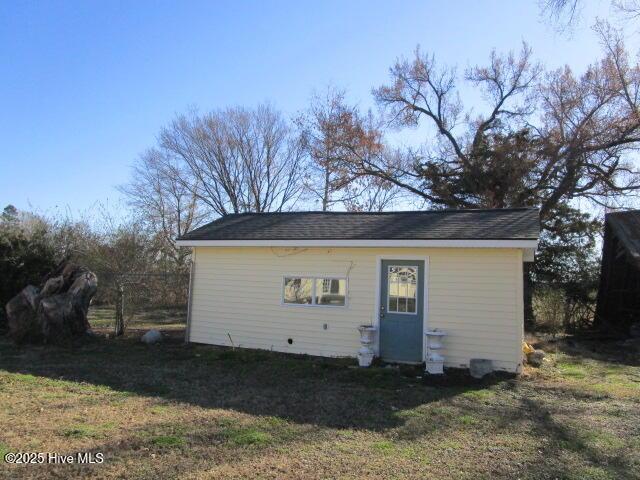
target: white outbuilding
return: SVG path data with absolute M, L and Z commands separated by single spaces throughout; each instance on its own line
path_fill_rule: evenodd
M 420 363 L 426 359 L 425 331 L 446 331 L 441 350 L 446 367 L 468 367 L 471 359 L 490 359 L 496 369 L 514 372 L 521 368 L 524 312 L 523 289 L 523 263 L 532 261 L 539 237 L 539 213 L 535 208 L 367 213 L 333 212 L 248 213 L 228 215 L 184 235 L 177 244 L 193 248 L 187 339 L 191 342 L 333 357 L 355 357 L 360 347 L 359 326 L 370 325 L 375 328 L 373 352 L 387 362 Z

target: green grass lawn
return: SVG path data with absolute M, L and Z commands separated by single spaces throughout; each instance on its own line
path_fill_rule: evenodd
M 271 478 L 276 479 L 325 478 L 530 478 L 605 479 L 640 478 L 640 368 L 634 359 L 622 357 L 619 350 L 581 345 L 571 348 L 561 344 L 542 369 L 517 378 L 499 378 L 472 386 L 459 381 L 443 386 L 424 385 L 413 369 L 356 369 L 352 361 L 315 359 L 271 353 L 182 344 L 179 331 L 170 329 L 167 343 L 150 347 L 137 342 L 137 333 L 119 339 L 99 337 L 73 350 L 49 347 L 15 347 L 2 337 L 0 346 L 0 451 L 76 453 L 88 451 L 105 453 L 104 465 L 15 466 L 0 463 L 0 477 L 9 478 L 225 478 Z

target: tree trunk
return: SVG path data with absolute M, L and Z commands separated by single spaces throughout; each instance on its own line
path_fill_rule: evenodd
M 330 182 L 330 172 L 329 168 L 325 168 L 325 173 L 324 186 L 322 202 L 322 211 L 325 212 L 328 210 L 329 198 L 329 194 L 330 194 L 329 190 Z
M 6 309 L 10 336 L 17 343 L 48 343 L 67 344 L 72 338 L 90 333 L 90 326 L 87 317 L 91 300 L 97 291 L 98 281 L 96 275 L 86 268 L 69 263 L 64 263 L 47 277 L 41 288 L 30 285 L 26 287 L 16 296 L 7 303 Z
M 119 336 L 123 335 L 125 330 L 124 319 L 124 290 L 122 285 L 118 284 L 117 288 L 116 301 L 116 308 L 115 331 L 115 336 Z

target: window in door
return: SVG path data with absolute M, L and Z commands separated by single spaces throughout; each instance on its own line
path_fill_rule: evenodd
M 418 266 L 388 266 L 388 273 L 387 304 L 387 311 L 391 313 L 412 314 L 417 313 L 417 290 L 418 286 L 417 282 L 418 270 Z

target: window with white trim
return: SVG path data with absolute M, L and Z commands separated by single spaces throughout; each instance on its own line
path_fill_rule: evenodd
M 346 305 L 347 285 L 346 278 L 330 277 L 309 277 L 285 276 L 283 284 L 283 296 L 282 300 L 283 304 L 314 306 L 333 306 L 342 307 Z

